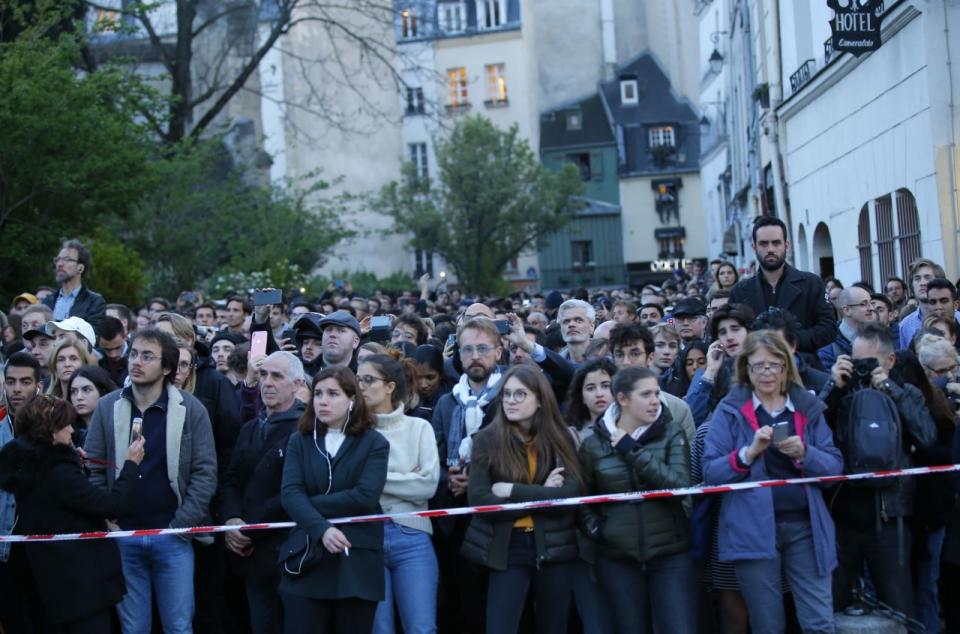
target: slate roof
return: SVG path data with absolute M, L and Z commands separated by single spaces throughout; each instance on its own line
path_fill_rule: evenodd
M 650 53 L 644 53 L 618 69 L 619 78 L 600 84 L 600 96 L 617 132 L 620 158 L 620 175 L 636 175 L 697 170 L 700 151 L 699 120 L 694 110 L 687 101 L 678 97 L 671 89 L 670 80 Z M 672 124 L 675 128 L 676 150 L 676 159 L 662 169 L 654 164 L 649 145 L 649 127 Z M 621 78 L 636 78 L 638 86 L 639 103 L 635 105 L 621 105 L 620 84 Z
M 613 145 L 615 141 L 614 134 L 606 114 L 602 100 L 597 93 L 566 107 L 556 109 L 541 116 L 540 135 L 540 146 L 542 151 L 579 146 Z M 582 126 L 579 130 L 567 130 L 567 112 L 580 111 Z

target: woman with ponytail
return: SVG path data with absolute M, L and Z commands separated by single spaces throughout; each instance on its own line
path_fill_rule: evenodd
M 386 483 L 379 501 L 384 513 L 400 513 L 427 509 L 429 500 L 435 495 L 439 479 L 439 459 L 434 432 L 428 421 L 405 415 L 411 397 L 416 398 L 416 362 L 412 359 L 400 360 L 400 351 L 392 350 L 387 353 L 367 356 L 358 368 L 358 378 L 363 399 L 369 412 L 377 417 L 376 428 L 390 443 Z M 377 634 L 393 634 L 396 630 L 394 619 L 395 602 L 405 634 L 431 634 L 436 632 L 436 600 L 438 581 L 438 565 L 431 541 L 431 524 L 429 519 L 416 517 L 384 522 L 384 558 L 385 598 L 377 608 L 374 630 Z
M 280 590 L 285 612 L 284 631 L 289 634 L 338 632 L 343 633 L 368 633 L 372 631 L 377 605 L 384 597 L 383 523 L 375 522 L 332 526 L 330 519 L 381 513 L 380 498 L 386 480 L 389 445 L 386 439 L 374 430 L 375 418 L 367 408 L 354 373 L 345 367 L 331 367 L 321 371 L 314 377 L 311 388 L 312 395 L 295 432 L 291 435 L 284 464 L 281 491 L 281 503 L 299 530 L 305 531 L 305 548 L 293 562 L 284 560 Z

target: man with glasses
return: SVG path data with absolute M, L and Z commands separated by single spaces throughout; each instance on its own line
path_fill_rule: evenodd
M 56 281 L 61 285 L 59 291 L 44 298 L 42 303 L 53 311 L 53 320 L 60 321 L 72 316 L 83 318 L 95 328 L 105 313 L 106 303 L 101 295 L 85 287 L 82 282 L 82 275 L 89 270 L 92 264 L 90 254 L 86 247 L 78 240 L 65 240 L 58 254 L 53 260 Z
M 432 418 L 441 464 L 441 473 L 436 496 L 431 504 L 432 508 L 449 508 L 468 505 L 466 495 L 472 451 L 472 435 L 492 421 L 498 409 L 495 405 L 500 386 L 501 373 L 498 363 L 502 355 L 501 336 L 492 317 L 479 316 L 463 320 L 457 331 L 457 352 L 463 371 L 452 391 L 442 396 L 436 404 Z M 462 630 L 483 623 L 485 607 L 483 590 L 485 581 L 482 572 L 461 557 L 460 549 L 469 520 L 466 515 L 439 522 L 436 538 L 443 587 L 447 590 L 448 606 L 441 609 L 441 621 L 463 621 L 458 624 L 440 628 Z M 472 315 L 478 305 L 473 305 L 465 311 Z
M 911 581 L 909 519 L 913 513 L 915 483 L 909 478 L 893 478 L 888 482 L 877 482 L 875 487 L 843 485 L 836 491 L 831 508 L 836 523 L 839 566 L 835 572 L 835 608 L 840 612 L 852 603 L 852 589 L 863 574 L 864 561 L 880 601 L 909 617 L 913 615 L 913 594 Z M 901 446 L 894 449 L 900 456 L 888 456 L 903 468 L 911 467 L 911 456 L 915 448 L 924 449 L 932 446 L 936 437 L 936 429 L 921 391 L 913 385 L 901 382 L 892 371 L 897 363 L 894 342 L 888 329 L 880 324 L 867 323 L 853 339 L 850 355 L 839 355 L 831 370 L 831 380 L 821 393 L 827 407 L 825 416 L 838 441 L 838 448 L 848 457 L 851 451 L 853 405 L 856 396 L 865 388 L 872 388 L 890 399 L 890 408 L 896 412 L 898 420 L 873 423 L 880 428 L 898 427 Z M 876 416 L 878 407 L 871 407 L 871 414 Z
M 918 309 L 902 319 L 899 328 L 899 348 L 904 349 L 908 348 L 917 331 L 921 328 L 923 321 L 928 315 L 929 306 L 927 300 L 928 287 L 934 280 L 946 278 L 943 268 L 938 264 L 926 258 L 920 258 L 911 265 L 909 279 L 914 297 L 919 303 Z M 960 320 L 960 311 L 955 311 L 954 319 Z
M 850 355 L 854 337 L 867 323 L 874 322 L 876 318 L 875 308 L 870 293 L 862 288 L 856 286 L 852 286 L 842 290 L 837 303 L 841 318 L 837 334 L 833 342 L 818 350 L 818 355 L 824 368 L 832 367 L 839 355 Z
M 169 334 L 153 327 L 135 331 L 131 338 L 128 356 L 130 385 L 101 398 L 91 422 L 85 445 L 86 454 L 90 457 L 90 482 L 110 490 L 114 485 L 116 473 L 114 466 L 135 435 L 142 435 L 145 440 L 145 453 L 128 512 L 115 520 L 120 529 L 177 528 L 210 525 L 210 501 L 217 488 L 217 460 L 212 429 L 206 409 L 198 399 L 172 385 L 179 360 L 177 345 Z M 194 551 L 191 541 L 176 535 L 125 538 L 118 542 L 127 592 L 117 609 L 123 632 L 150 632 L 152 619 L 151 596 L 155 597 L 164 632 L 191 633 L 194 613 Z M 197 540 L 211 542 L 213 538 L 206 536 Z

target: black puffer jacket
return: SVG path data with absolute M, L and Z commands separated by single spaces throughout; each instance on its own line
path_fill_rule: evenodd
M 514 483 L 510 499 L 499 498 L 492 493 L 493 482 L 503 481 L 493 473 L 490 463 L 494 448 L 496 430 L 492 424 L 473 435 L 472 461 L 469 474 L 468 497 L 470 505 L 492 505 L 566 498 L 578 495 L 579 485 L 574 477 L 566 477 L 562 487 L 545 487 L 539 484 Z M 530 513 L 520 511 L 472 515 L 461 551 L 467 559 L 496 570 L 506 570 L 511 536 L 514 522 Z M 575 519 L 575 512 L 571 507 L 532 512 L 538 563 L 556 563 L 576 560 L 578 554 Z
M 665 489 L 690 486 L 689 447 L 682 429 L 673 422 L 669 409 L 663 406 L 659 419 L 636 442 L 628 435 L 614 448 L 604 420 L 617 421 L 620 409 L 615 404 L 595 423 L 594 432 L 579 448 L 586 495 Z M 617 503 L 582 506 L 579 515 L 581 527 L 588 537 L 598 543 L 598 555 L 616 559 L 628 559 L 644 562 L 656 557 L 684 552 L 689 546 L 688 522 L 680 497 L 658 500 L 648 500 L 641 503 Z
M 110 493 L 91 485 L 84 474 L 75 448 L 64 445 L 46 445 L 19 438 L 6 444 L 0 454 L 0 487 L 14 493 L 18 512 L 17 534 L 43 534 L 106 531 L 105 519 L 124 515 L 138 472 L 138 466 L 129 461 L 125 463 Z M 54 624 L 88 617 L 118 603 L 126 591 L 118 547 L 114 539 L 98 539 L 79 542 L 57 542 L 32 544 L 25 551 L 43 603 L 46 616 Z

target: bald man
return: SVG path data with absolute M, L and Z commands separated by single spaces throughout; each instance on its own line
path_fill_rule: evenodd
M 604 339 L 608 339 L 610 332 L 618 323 L 616 320 L 608 320 L 601 323 L 595 330 L 592 337 L 593 340 Z
M 852 349 L 852 342 L 860 330 L 867 324 L 876 320 L 876 312 L 869 292 L 859 287 L 852 286 L 842 290 L 837 299 L 837 307 L 841 317 L 837 335 L 833 342 L 818 350 L 818 355 L 824 368 L 829 370 L 834 364 L 838 356 L 845 354 L 850 356 Z

